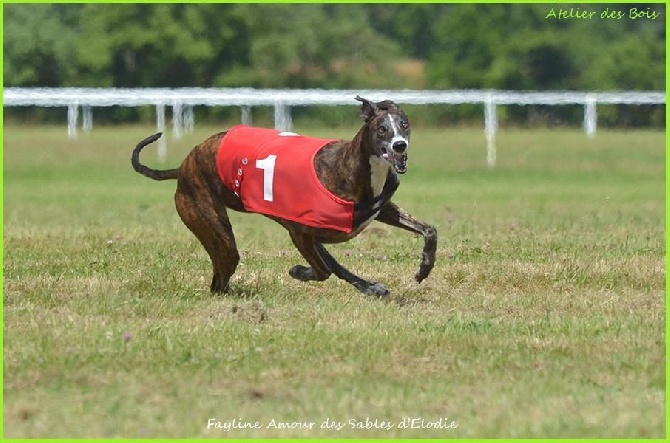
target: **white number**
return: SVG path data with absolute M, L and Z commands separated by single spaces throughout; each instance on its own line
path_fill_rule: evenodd
M 256 160 L 256 168 L 260 169 L 264 171 L 264 184 L 263 188 L 264 196 L 264 200 L 272 202 L 273 200 L 273 183 L 275 162 L 277 155 L 269 155 L 266 159 Z

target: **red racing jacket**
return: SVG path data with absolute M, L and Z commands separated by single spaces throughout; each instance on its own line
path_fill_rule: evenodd
M 217 156 L 217 167 L 219 175 L 225 186 L 239 196 L 244 206 L 245 210 L 297 222 L 310 227 L 332 229 L 351 234 L 353 227 L 354 203 L 337 197 L 324 187 L 317 177 L 314 165 L 314 157 L 319 150 L 335 139 L 320 139 L 298 135 L 293 133 L 238 125 L 230 129 L 222 140 Z

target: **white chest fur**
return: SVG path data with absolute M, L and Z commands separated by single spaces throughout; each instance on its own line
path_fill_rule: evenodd
M 385 183 L 389 171 L 390 165 L 386 160 L 381 158 L 377 156 L 370 156 L 369 160 L 371 169 L 371 186 L 374 196 L 377 197 L 381 192 Z

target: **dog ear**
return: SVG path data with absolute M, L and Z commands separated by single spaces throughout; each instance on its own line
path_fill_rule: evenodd
M 366 123 L 371 119 L 372 119 L 378 110 L 378 107 L 373 103 L 368 100 L 361 97 L 357 95 L 355 98 L 358 101 L 362 102 L 361 109 L 361 113 L 360 115 Z
M 399 109 L 398 107 L 393 101 L 389 100 L 384 100 L 384 101 L 376 103 L 376 107 L 380 110 L 389 111 L 395 111 Z

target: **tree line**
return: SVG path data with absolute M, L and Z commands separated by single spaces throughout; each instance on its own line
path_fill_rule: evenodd
M 141 4 L 4 4 L 4 86 L 164 87 L 375 88 L 546 90 L 665 90 L 665 4 L 564 5 L 538 4 L 189 4 Z M 604 124 L 664 125 L 664 106 L 646 107 L 614 106 L 600 113 Z M 552 122 L 573 122 L 581 119 L 581 110 L 568 107 L 515 107 L 501 117 L 520 124 L 536 118 Z M 439 110 L 439 118 L 481 118 L 480 108 L 461 106 Z M 136 111 L 109 111 L 119 119 L 132 118 Z

